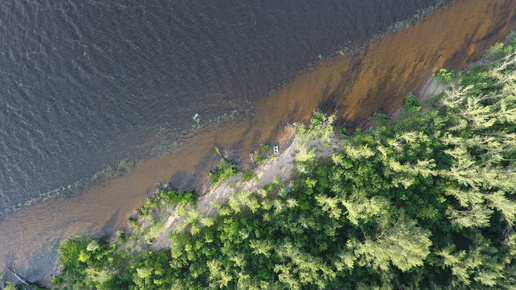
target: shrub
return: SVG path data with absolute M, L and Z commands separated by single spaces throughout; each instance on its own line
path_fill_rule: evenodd
M 255 181 L 259 181 L 258 177 L 257 177 L 256 173 L 252 172 L 249 172 L 245 173 L 242 177 L 242 181 L 246 182 L 251 180 L 254 179 Z
M 213 186 L 214 186 L 223 180 L 230 176 L 235 176 L 238 172 L 238 170 L 235 164 L 230 162 L 224 158 L 221 158 L 221 160 L 218 166 L 218 168 L 215 172 L 211 172 L 209 173 L 213 178 Z
M 457 72 L 456 70 L 452 70 L 444 69 L 440 69 L 439 72 L 433 74 L 433 77 L 438 81 L 444 84 L 448 84 L 449 83 L 453 80 L 462 76 L 462 72 Z

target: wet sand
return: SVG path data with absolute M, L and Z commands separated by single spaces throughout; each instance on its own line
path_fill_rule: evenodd
M 145 200 L 158 184 L 170 182 L 179 189 L 193 189 L 202 195 L 209 186 L 208 171 L 215 168 L 219 159 L 214 149 L 215 145 L 232 160 L 242 165 L 248 158 L 248 154 L 257 149 L 260 143 L 280 143 L 288 135 L 284 128 L 287 123 L 306 121 L 315 109 L 320 109 L 327 113 L 337 112 L 340 118 L 338 125 L 350 128 L 363 127 L 374 112 L 393 114 L 402 103 L 407 93 L 419 91 L 435 71 L 442 67 L 459 68 L 476 59 L 491 45 L 504 39 L 510 31 L 516 28 L 516 2 L 508 0 L 465 0 L 455 2 L 449 7 L 436 11 L 424 21 L 373 43 L 353 55 L 337 56 L 325 61 L 321 61 L 315 69 L 297 77 L 285 87 L 253 104 L 256 112 L 253 117 L 198 131 L 186 143 L 171 154 L 158 159 L 150 159 L 137 164 L 134 169 L 125 175 L 91 188 L 70 199 L 58 199 L 35 205 L 7 215 L 0 221 L 0 260 L 30 280 L 48 281 L 49 275 L 57 272 L 55 247 L 60 240 L 69 236 L 82 233 L 109 235 L 114 229 L 124 226 L 127 220 Z

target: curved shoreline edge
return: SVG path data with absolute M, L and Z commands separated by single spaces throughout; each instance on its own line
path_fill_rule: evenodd
M 60 198 L 74 198 L 76 195 L 88 190 L 102 183 L 108 182 L 117 177 L 122 176 L 133 168 L 141 160 L 158 157 L 155 153 L 150 153 L 143 158 L 137 158 L 127 157 L 114 163 L 105 165 L 92 175 L 44 192 L 40 192 L 37 196 L 29 200 L 23 201 L 0 210 L 0 219 L 5 215 L 37 204 Z M 294 72 L 289 75 L 266 94 L 268 97 L 272 96 L 275 92 L 285 87 L 291 81 L 297 77 L 316 69 L 320 62 L 328 60 L 340 55 L 349 54 L 356 54 L 371 44 L 383 38 L 393 34 L 407 29 L 419 22 L 423 21 L 436 10 L 445 7 L 453 2 L 453 0 L 439 0 L 433 5 L 419 10 L 413 15 L 403 20 L 394 23 L 383 31 L 375 34 L 369 38 L 355 43 L 347 44 L 315 59 L 309 61 L 307 65 L 299 70 Z M 205 120 L 204 123 L 211 124 L 204 127 L 208 127 L 219 124 L 230 122 L 253 114 L 254 107 L 251 105 L 245 108 L 229 111 L 219 116 L 212 116 L 211 120 Z M 148 151 L 158 150 L 158 155 L 169 154 L 177 147 L 184 143 L 185 136 L 180 136 L 181 141 L 160 140 L 155 142 Z M 170 141 L 170 143 L 160 147 L 161 141 Z M 191 135 L 192 132 L 187 132 L 186 135 Z
M 39 263 L 40 265 L 52 263 L 54 260 L 43 260 L 43 251 L 51 251 L 55 253 L 54 247 L 56 240 L 45 235 L 50 234 L 54 237 L 61 237 L 74 234 L 74 230 L 63 229 L 66 226 L 73 226 L 77 225 L 81 232 L 97 232 L 105 227 L 104 225 L 116 225 L 116 227 L 124 224 L 128 216 L 126 213 L 132 214 L 135 208 L 139 207 L 144 201 L 147 196 L 142 193 L 154 190 L 156 184 L 160 182 L 166 182 L 171 175 L 163 176 L 156 173 L 152 166 L 159 167 L 161 171 L 170 171 L 156 162 L 152 165 L 147 166 L 145 170 L 154 175 L 148 180 L 148 175 L 139 178 L 129 174 L 128 178 L 134 181 L 131 186 L 127 186 L 127 178 L 121 178 L 126 181 L 114 182 L 112 186 L 100 187 L 94 190 L 107 198 L 103 199 L 93 198 L 85 193 L 81 198 L 88 201 L 92 200 L 91 204 L 101 204 L 107 206 L 100 206 L 95 212 L 91 212 L 86 213 L 79 205 L 71 202 L 61 203 L 50 202 L 46 204 L 30 209 L 34 212 L 22 220 L 15 216 L 10 217 L 11 223 L 16 225 L 23 224 L 27 226 L 27 230 L 22 233 L 17 233 L 10 234 L 8 240 L 2 240 L 2 245 L 7 245 L 6 250 L 9 249 L 9 257 L 15 257 L 11 260 L 23 265 L 19 268 L 24 269 L 22 273 L 29 275 L 40 275 L 37 277 L 42 277 L 39 270 L 35 271 L 33 267 Z M 310 116 L 301 116 L 300 112 L 304 112 L 307 107 L 311 107 L 310 112 L 317 106 L 318 97 L 309 99 L 307 103 L 297 107 L 295 99 L 290 106 L 287 106 L 283 100 L 288 100 L 285 95 L 301 95 L 303 90 L 307 90 L 307 94 L 320 93 L 308 87 L 316 82 L 326 83 L 328 77 L 332 78 L 336 80 L 339 73 L 336 69 L 335 72 L 324 74 L 311 73 L 307 76 L 298 81 L 292 87 L 288 88 L 288 92 L 280 92 L 279 97 L 271 99 L 264 100 L 263 104 L 259 104 L 256 106 L 259 110 L 273 106 L 280 108 L 284 111 L 295 111 L 294 118 L 282 118 L 280 123 L 284 124 L 296 120 L 305 120 Z M 482 20 L 482 24 L 474 37 L 468 36 L 473 42 L 472 46 L 467 46 L 459 51 L 465 51 L 469 54 L 475 51 L 482 51 L 485 44 L 478 39 L 483 39 L 487 42 L 494 42 L 494 40 L 499 40 L 500 35 L 505 35 L 504 30 L 511 25 L 505 24 L 500 27 L 500 22 L 493 21 L 492 23 L 490 18 L 486 20 L 482 14 L 473 16 Z M 435 57 L 443 55 L 436 63 L 434 58 L 427 65 L 425 71 L 430 71 L 442 66 L 442 63 L 457 64 L 468 60 L 462 55 L 454 57 L 455 61 L 449 61 L 453 52 L 456 47 L 452 47 L 449 52 L 435 51 Z M 246 125 L 238 124 L 231 124 L 231 127 L 237 131 L 234 135 L 241 134 L 247 134 L 247 137 L 234 140 L 239 140 L 236 144 L 247 146 L 249 140 L 257 140 L 258 144 L 265 141 L 267 136 L 258 134 L 253 136 L 246 132 Z M 387 47 L 392 47 L 392 42 L 400 42 L 407 43 L 407 39 L 399 36 L 410 35 L 411 28 L 407 31 L 403 31 L 388 39 L 379 41 L 383 46 L 383 50 Z M 118 211 L 117 208 L 108 208 L 107 204 L 116 204 L 120 199 L 121 194 L 117 197 L 112 197 L 108 191 L 128 193 L 124 196 L 125 200 L 124 203 L 129 203 L 129 208 L 122 204 Z M 434 24 L 434 29 L 442 30 L 442 26 L 435 27 L 435 21 L 445 24 L 450 15 L 438 10 L 437 17 L 432 16 L 430 20 Z M 71 208 L 75 208 L 76 217 L 67 217 L 66 213 L 59 213 L 57 209 L 61 208 L 61 205 L 67 205 Z M 218 131 L 213 134 L 222 134 L 220 139 L 213 139 L 216 145 L 232 149 L 222 138 L 234 138 Z M 503 13 L 500 12 L 505 19 L 511 19 L 504 16 L 512 11 L 506 1 L 495 1 L 499 7 L 505 7 Z M 406 95 L 398 92 L 398 96 L 389 100 L 393 107 L 398 107 L 397 100 L 402 98 Z M 411 62 L 413 57 L 419 57 L 412 51 L 404 51 L 399 55 L 405 55 Z M 450 46 L 457 45 L 454 43 L 449 43 L 443 40 L 431 38 L 428 42 L 445 43 Z M 331 70 L 338 65 L 343 66 L 348 65 L 342 61 L 337 65 L 332 65 L 333 60 L 323 65 L 329 66 Z M 260 123 L 266 130 L 274 132 L 275 127 L 267 123 L 265 124 Z M 374 44 L 368 51 L 373 51 L 373 54 L 369 54 L 365 59 L 375 56 L 374 48 L 381 45 Z M 23 258 L 21 251 L 25 252 L 36 257 L 35 259 Z M 205 162 L 199 162 L 203 168 L 215 168 Z M 105 217 L 106 212 L 116 212 L 121 214 Z M 151 184 L 149 188 L 141 186 L 143 181 L 149 184 L 149 180 Z M 371 109 L 375 103 L 361 104 Z M 361 111 L 360 106 L 356 104 L 351 100 L 355 109 Z M 434 52 L 425 52 L 429 59 L 433 56 Z M 373 66 L 371 70 L 379 68 L 377 62 L 373 62 Z M 427 79 L 427 74 L 422 78 L 413 78 L 419 81 Z M 403 80 L 398 78 L 394 80 L 394 84 L 397 84 Z M 189 152 L 181 151 L 181 155 L 188 155 L 193 153 Z M 306 87 L 299 87 L 301 82 L 310 85 Z M 34 245 L 31 244 L 29 249 L 26 245 L 28 241 L 32 241 Z M 369 70 L 361 70 L 366 76 L 369 74 Z M 197 156 L 191 155 L 190 160 L 197 160 Z M 397 59 L 396 55 L 396 50 L 393 50 L 393 59 Z M 187 169 L 188 173 L 195 172 L 195 169 Z M 216 161 L 217 157 L 213 153 L 212 160 Z M 50 217 L 43 216 L 43 213 L 50 213 Z M 485 39 L 483 33 L 488 33 L 489 37 Z M 418 30 L 421 35 L 426 35 L 422 33 L 418 24 Z M 59 215 L 54 223 L 54 214 Z M 213 151 L 213 147 L 210 145 L 209 152 Z M 451 30 L 447 35 L 454 35 Z M 244 152 L 244 157 L 247 157 L 248 152 Z M 372 58 L 375 60 L 382 60 L 382 58 Z M 330 87 L 329 91 L 333 92 L 334 88 Z M 61 223 L 60 216 L 65 217 Z M 417 38 L 417 42 L 425 41 Z M 444 25 L 446 27 L 451 28 L 454 26 Z M 135 190 L 141 195 L 136 196 Z M 484 5 L 491 8 L 491 4 Z M 479 1 L 470 1 L 467 3 L 477 2 Z M 418 47 L 412 44 L 410 47 Z M 295 91 L 296 86 L 300 89 Z M 87 221 L 82 223 L 78 220 Z M 488 8 L 483 7 L 483 11 Z M 395 75 L 400 75 L 398 71 Z M 414 84 L 409 84 L 413 88 Z M 337 94 L 342 92 L 337 90 Z M 397 90 L 392 92 L 396 94 Z M 207 137 L 203 136 L 201 140 Z M 154 176 L 160 176 L 158 179 Z M 38 236 L 32 236 L 33 233 Z M 313 81 L 309 80 L 314 77 Z M 15 247 L 12 243 L 16 243 Z M 418 74 L 416 70 L 415 75 Z M 388 90 L 390 92 L 392 88 Z
M 63 268 L 60 276 L 53 280 L 58 285 L 90 286 L 112 288 L 165 286 L 174 288 L 223 287 L 239 288 L 361 287 L 500 287 L 508 290 L 516 285 L 516 241 L 514 226 L 516 219 L 516 96 L 516 31 L 505 45 L 496 45 L 487 52 L 488 63 L 472 66 L 467 74 L 445 69 L 436 74 L 436 80 L 451 84 L 445 91 L 428 98 L 423 107 L 415 96 L 408 95 L 400 120 L 391 120 L 378 113 L 371 120 L 376 124 L 363 134 L 359 129 L 354 136 L 333 135 L 335 116 L 326 117 L 321 111 L 313 114 L 310 128 L 300 126 L 296 140 L 283 155 L 285 163 L 272 164 L 269 170 L 273 172 L 296 161 L 295 176 L 286 181 L 278 178 L 261 188 L 229 179 L 206 196 L 228 199 L 224 202 L 204 200 L 195 206 L 180 202 L 174 215 L 164 225 L 145 210 L 143 228 L 129 235 L 129 240 L 120 233 L 114 244 L 108 245 L 99 240 L 85 237 L 72 238 L 61 245 L 60 251 Z M 168 234 L 169 244 L 163 244 L 162 235 L 153 231 L 156 221 Z M 158 217 L 163 203 L 156 205 Z M 153 240 L 160 244 L 153 249 Z

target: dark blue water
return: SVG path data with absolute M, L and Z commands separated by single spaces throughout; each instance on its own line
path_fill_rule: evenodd
M 358 45 L 392 25 L 440 1 L 434 0 L 316 0 L 274 1 L 242 0 L 154 0 L 123 1 L 119 0 L 6 0 L 0 4 L 0 213 L 60 190 L 80 180 L 86 180 L 109 164 L 113 166 L 125 158 L 147 158 L 159 151 L 160 138 L 179 139 L 197 123 L 191 117 L 200 114 L 202 124 L 213 122 L 228 112 L 241 111 L 240 117 L 252 112 L 251 103 L 322 55 L 353 45 Z

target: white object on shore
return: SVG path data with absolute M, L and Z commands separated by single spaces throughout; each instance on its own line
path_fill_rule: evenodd
M 274 155 L 278 155 L 279 153 L 279 145 L 273 145 L 273 149 Z
M 193 117 L 193 120 L 197 123 L 199 123 L 201 121 L 200 116 L 197 112 Z
M 2 263 L 3 267 L 9 271 L 21 282 L 32 289 L 32 286 L 22 277 L 9 268 L 5 266 L 6 265 Z

